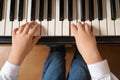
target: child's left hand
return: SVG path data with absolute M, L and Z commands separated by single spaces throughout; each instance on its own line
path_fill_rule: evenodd
M 40 24 L 38 24 L 33 21 L 29 23 L 27 23 L 19 28 L 14 29 L 12 33 L 12 49 L 10 55 L 8 59 L 9 62 L 16 65 L 21 65 L 21 63 L 22 63 L 24 59 L 27 55 L 32 49 L 37 42 L 40 38 L 42 36 L 39 35 L 34 38 L 33 37 L 35 33 L 39 30 L 40 26 Z M 32 29 L 31 28 L 32 26 L 33 28 Z M 30 28 L 31 30 L 31 31 L 30 32 Z

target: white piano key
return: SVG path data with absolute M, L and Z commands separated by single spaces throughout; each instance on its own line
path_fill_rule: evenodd
M 85 1 L 85 5 L 86 11 L 85 9 L 86 14 L 85 12 L 86 17 L 85 15 L 86 19 L 85 23 L 86 23 L 90 26 L 92 26 L 92 22 L 90 21 L 89 20 L 89 0 L 87 0 Z
M 77 0 L 74 0 L 73 3 L 73 20 L 70 22 L 76 25 L 77 21 Z
M 106 16 L 107 12 L 106 5 L 106 0 L 102 0 L 103 13 L 103 20 L 100 21 L 100 35 L 103 36 L 107 36 L 108 32 L 107 25 L 106 21 L 107 23 L 107 14 Z
M 2 19 L 3 18 L 1 22 L 0 20 L 0 36 L 4 36 L 5 34 L 5 22 L 6 18 L 5 20 L 6 16 L 7 6 L 7 0 L 4 0 L 3 9 L 2 17 L 3 15 Z
M 5 32 L 5 36 L 11 36 L 13 23 L 12 22 L 11 20 L 10 22 L 10 6 L 11 0 L 7 0 L 7 12 L 6 10 L 7 14 L 6 19 Z
M 39 24 L 40 24 L 39 17 L 39 0 L 36 0 L 36 9 L 35 16 L 36 14 L 35 19 L 35 21 Z M 40 35 L 41 34 L 40 30 L 40 26 L 38 30 L 35 34 L 35 36 Z
M 35 15 L 35 21 L 39 23 L 40 23 L 39 18 L 39 0 L 36 0 L 36 8 L 35 12 L 36 10 Z
M 79 22 L 80 22 L 84 24 L 84 21 L 81 21 L 81 3 L 80 5 L 81 1 L 82 0 L 77 0 L 77 18 L 76 18 L 78 23 Z
M 64 0 L 64 15 L 63 28 L 63 36 L 69 36 L 70 34 L 70 23 L 67 18 L 67 17 L 68 11 L 67 13 L 68 9 L 67 7 L 69 6 L 67 5 L 68 3 L 67 4 L 68 0 Z
M 45 19 L 40 23 L 42 24 L 41 33 L 42 36 L 47 36 L 48 34 L 48 24 L 47 19 Z
M 58 36 L 62 36 L 63 35 L 62 31 L 63 33 L 62 29 L 63 31 L 63 26 L 62 23 L 63 25 L 62 21 L 59 21 L 59 14 L 60 12 L 59 11 L 60 7 L 59 9 L 60 5 L 59 7 L 60 3 L 59 5 L 60 0 L 56 0 L 56 22 L 55 35 Z
M 94 18 L 96 18 L 92 21 L 93 33 L 95 36 L 101 35 L 99 33 L 99 24 L 98 15 L 98 11 L 97 7 L 98 9 L 97 4 L 97 0 L 94 0 Z
M 77 19 L 77 22 L 81 22 L 83 24 L 85 23 L 85 21 L 81 21 L 81 8 L 83 8 L 81 7 L 81 0 L 77 0 L 77 4 L 76 5 L 77 5 L 77 15 L 76 16 L 78 17 L 76 18 Z M 86 2 L 86 1 L 85 1 Z M 86 3 L 85 4 L 86 4 Z M 86 13 L 86 12 L 85 12 Z
M 54 36 L 55 34 L 55 15 L 56 9 L 55 11 L 56 3 L 55 2 L 57 1 L 53 0 L 52 1 L 52 17 L 51 21 L 47 21 L 49 22 L 48 32 L 48 36 Z
M 28 7 L 27 16 L 27 22 L 30 22 L 31 20 L 31 12 L 32 0 L 26 0 L 28 1 L 28 5 L 27 9 Z
M 114 22 L 115 21 L 111 20 L 111 13 L 110 0 L 106 0 L 107 13 L 107 19 L 108 31 L 108 35 L 115 35 L 115 27 Z
M 85 22 L 86 21 L 81 21 L 81 3 L 80 5 L 81 1 L 82 0 L 77 0 L 77 19 L 76 17 L 77 21 L 77 22 L 81 22 L 83 25 Z
M 40 23 L 38 17 L 39 19 L 39 0 L 36 0 L 35 10 L 36 8 L 35 12 L 36 10 L 35 15 L 35 23 L 36 21 L 39 25 Z M 37 31 L 34 35 L 35 36 L 37 36 L 41 34 L 40 31 L 40 26 Z M 29 19 L 29 23 L 31 20 L 31 16 L 31 11 L 28 10 L 28 13 L 30 13 L 29 15 L 30 15 L 29 17 L 28 15 Z M 33 27 L 32 27 L 29 32 L 30 32 Z
M 77 21 L 77 0 L 74 0 L 73 3 L 73 20 L 71 21 L 71 25 L 72 23 L 76 25 Z M 71 36 L 73 36 L 73 33 L 71 31 Z
M 70 36 L 70 31 L 71 33 L 70 28 L 70 23 L 67 18 L 63 21 L 63 36 Z
M 20 21 L 20 26 L 24 25 L 27 21 L 27 17 L 28 7 L 28 1 L 30 0 L 22 0 L 24 1 L 23 12 L 23 19 L 24 20 Z
M 13 22 L 13 29 L 18 28 L 19 28 L 20 25 L 18 24 L 20 24 L 18 20 L 18 16 L 19 6 L 19 0 L 16 0 L 15 3 L 15 11 L 14 18 L 15 18 Z
M 4 18 L 1 22 L 0 20 L 0 36 L 4 36 L 4 30 L 5 24 L 5 20 Z
M 53 20 L 49 21 L 48 34 L 48 36 L 54 36 L 55 34 L 55 19 L 51 19 Z
M 42 23 L 41 32 L 42 37 L 43 36 L 47 36 L 48 34 L 48 27 L 47 14 L 47 4 L 46 0 L 44 0 L 44 20 L 40 23 Z
M 120 13 L 119 9 L 120 3 L 119 5 L 119 0 L 116 0 L 116 10 L 117 16 L 116 14 L 117 18 L 115 21 L 116 33 L 117 36 L 120 36 Z
M 80 6 L 81 0 L 77 0 L 77 19 L 78 17 L 77 21 L 80 22 L 81 22 L 81 4 Z

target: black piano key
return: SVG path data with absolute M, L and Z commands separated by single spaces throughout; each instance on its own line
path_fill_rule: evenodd
M 15 7 L 15 0 L 11 0 L 10 11 L 10 21 L 14 21 L 14 17 Z
M 111 12 L 111 18 L 112 20 L 116 20 L 116 9 L 115 0 L 110 0 Z
M 94 0 L 89 0 L 89 19 L 90 21 L 94 20 Z
M 3 10 L 3 0 L 0 0 L 0 22 L 2 20 L 2 16 Z
M 44 0 L 39 0 L 39 21 L 42 21 L 44 16 Z
M 31 20 L 35 20 L 35 16 L 36 6 L 36 0 L 32 0 L 31 13 Z
M 60 15 L 59 20 L 62 21 L 64 20 L 64 0 L 60 0 Z
M 39 21 L 42 21 L 44 16 L 44 0 L 40 0 L 39 3 L 40 1 L 39 6 Z
M 24 0 L 19 0 L 19 8 L 18 17 L 18 21 L 22 21 L 23 19 L 23 12 Z
M 85 0 L 81 0 L 81 4 L 80 2 L 81 8 L 81 21 L 85 21 Z
M 50 21 L 52 17 L 52 0 L 47 0 L 47 21 Z
M 72 11 L 73 11 L 73 7 L 72 0 L 68 0 L 68 20 L 71 21 L 72 21 L 73 17 L 72 19 L 73 14 Z
M 98 20 L 103 20 L 103 11 L 102 4 L 102 0 L 97 0 L 98 10 Z

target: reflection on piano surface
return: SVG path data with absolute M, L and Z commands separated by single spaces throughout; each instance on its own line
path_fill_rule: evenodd
M 120 43 L 120 25 L 119 27 L 120 19 L 120 0 L 0 0 L 0 43 L 11 43 L 11 32 L 13 29 L 33 20 L 41 24 L 42 26 L 41 31 L 38 32 L 39 35 L 40 33 L 43 37 L 38 43 L 63 43 L 75 43 L 73 36 L 70 29 L 70 24 L 72 23 L 76 24 L 79 21 L 83 23 L 87 23 L 92 26 L 93 33 L 96 35 L 97 42 L 100 43 Z

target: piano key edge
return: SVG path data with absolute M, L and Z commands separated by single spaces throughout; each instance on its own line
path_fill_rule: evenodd
M 52 37 L 43 37 L 36 43 L 39 44 L 47 45 L 52 44 L 75 44 L 75 40 L 74 37 L 70 37 L 66 36 L 64 37 L 56 36 L 58 37 L 54 37 L 50 36 Z M 108 37 L 104 36 L 96 36 L 97 43 L 100 44 L 120 44 L 120 36 L 106 36 Z M 1 36 L 0 37 L 0 44 L 11 44 L 12 42 L 12 40 L 10 36 L 5 36 L 7 37 Z

